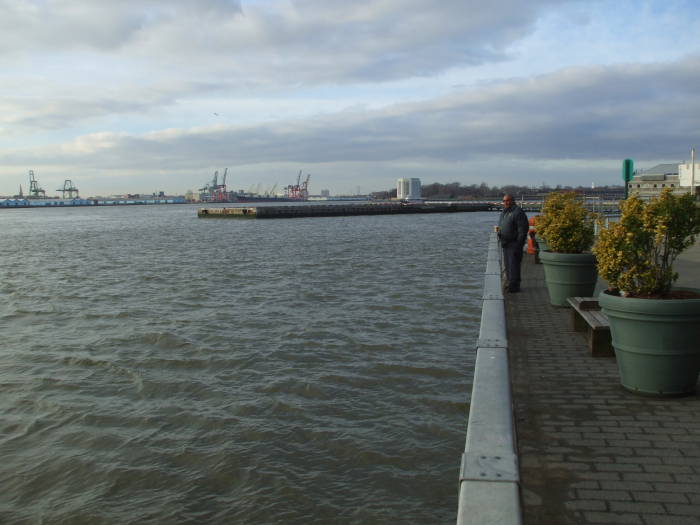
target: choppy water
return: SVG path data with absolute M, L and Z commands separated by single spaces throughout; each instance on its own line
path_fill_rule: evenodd
M 477 213 L 236 221 L 197 219 L 194 206 L 170 206 L 0 211 L 0 523 L 179 523 L 293 524 L 452 523 L 456 517 L 458 468 L 463 447 L 487 237 L 493 214 Z

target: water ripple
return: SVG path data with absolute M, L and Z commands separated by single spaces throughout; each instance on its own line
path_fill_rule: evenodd
M 0 384 L 4 417 L 0 424 L 0 479 L 4 490 L 0 521 L 10 523 L 358 523 L 430 523 L 455 521 L 456 480 L 463 444 L 474 341 L 477 337 L 487 228 L 494 217 L 486 213 L 255 221 L 200 221 L 191 206 L 4 211 L 0 273 Z

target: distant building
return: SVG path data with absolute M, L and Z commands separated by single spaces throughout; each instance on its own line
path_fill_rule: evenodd
M 419 178 L 401 178 L 397 180 L 397 199 L 402 200 L 421 200 L 421 183 Z
M 690 162 L 679 164 L 678 169 L 680 184 L 682 187 L 689 188 L 694 187 L 696 195 L 700 186 L 700 163 L 694 163 L 694 165 Z
M 323 189 L 321 192 L 321 196 L 324 197 L 330 197 L 330 191 L 327 189 Z
M 676 194 L 687 193 L 689 190 L 689 186 L 684 188 L 679 177 L 679 164 L 660 164 L 649 169 L 636 171 L 632 180 L 628 183 L 629 195 L 637 195 L 643 199 L 649 199 L 660 194 L 664 189 L 669 188 Z

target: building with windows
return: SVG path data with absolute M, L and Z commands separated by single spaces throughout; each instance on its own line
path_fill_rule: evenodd
M 397 199 L 402 200 L 421 200 L 421 183 L 419 178 L 401 178 L 397 180 Z
M 660 194 L 664 189 L 669 188 L 675 193 L 686 193 L 690 189 L 682 187 L 679 175 L 679 164 L 667 164 L 661 164 L 645 170 L 639 170 L 635 171 L 633 179 L 628 183 L 629 196 L 637 194 L 641 199 L 649 199 Z

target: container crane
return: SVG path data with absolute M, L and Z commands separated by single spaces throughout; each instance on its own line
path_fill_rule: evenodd
M 36 179 L 35 180 L 35 175 L 33 170 L 29 170 L 29 174 L 30 184 L 29 192 L 30 196 L 36 198 L 40 198 L 40 193 L 42 198 L 46 198 L 46 194 L 44 189 L 40 188 Z
M 306 178 L 300 189 L 300 198 L 303 200 L 308 200 L 308 196 L 309 194 L 308 190 L 308 186 L 310 178 L 310 174 L 307 174 Z
M 200 200 L 207 202 L 227 202 L 229 197 L 226 186 L 227 168 L 226 168 L 223 174 L 222 180 L 222 184 L 218 184 L 219 178 L 219 174 L 218 170 L 215 171 L 211 183 L 207 183 L 204 187 L 199 189 L 200 196 Z
M 310 176 L 308 173 L 306 179 L 303 184 L 301 181 L 302 172 L 300 169 L 297 179 L 297 183 L 294 185 L 288 185 L 285 189 L 285 193 L 286 197 L 291 199 L 306 200 L 308 197 L 308 184 Z
M 66 179 L 62 188 L 57 189 L 56 191 L 62 192 L 62 198 L 65 199 L 66 197 L 66 193 L 68 193 L 68 198 L 70 199 L 74 198 L 75 193 L 75 197 L 79 197 L 79 190 L 75 187 L 70 179 Z
M 216 170 L 213 182 L 212 195 L 212 200 L 216 202 L 226 202 L 228 199 L 226 187 L 227 168 L 225 168 L 222 179 L 222 184 L 217 184 L 218 174 Z

